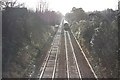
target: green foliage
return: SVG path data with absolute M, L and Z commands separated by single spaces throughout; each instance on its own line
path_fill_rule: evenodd
M 67 13 L 65 17 L 67 18 L 65 19 L 72 23 L 73 22 L 75 21 L 78 22 L 81 20 L 85 20 L 87 17 L 87 15 L 82 8 L 75 8 L 74 6 L 71 12 L 72 13 Z
M 111 9 L 109 9 L 102 11 L 95 11 L 90 13 L 84 12 L 85 11 L 81 9 L 83 8 L 75 8 L 74 6 L 71 13 L 67 13 L 66 16 L 66 21 L 67 19 L 69 23 L 73 25 L 72 26 L 71 28 L 74 33 L 78 39 L 78 40 L 82 41 L 80 42 L 85 44 L 83 45 L 82 43 L 82 45 L 87 47 L 91 54 L 90 55 L 94 57 L 94 59 L 98 60 L 99 61 L 98 64 L 102 64 L 102 68 L 103 67 L 107 69 L 102 70 L 105 71 L 106 75 L 102 75 L 102 77 L 117 77 L 118 73 L 117 74 L 118 64 L 118 35 L 117 18 L 117 14 L 118 12 Z M 84 17 L 80 17 L 84 15 L 86 17 L 82 18 Z M 101 65 L 97 65 L 100 66 L 101 68 Z M 105 73 L 103 72 L 100 74 Z
M 40 51 L 44 48 L 45 48 L 44 46 L 49 39 L 53 36 L 55 32 L 51 26 L 54 25 L 59 24 L 62 17 L 63 16 L 59 13 L 51 11 L 43 12 L 45 13 L 29 11 L 25 8 L 11 8 L 7 7 L 6 9 L 1 12 L 3 13 L 2 16 L 3 20 L 2 24 L 2 34 L 3 48 L 2 61 L 3 73 L 2 73 L 4 78 L 11 78 L 22 77 L 27 74 L 29 73 L 25 71 L 29 71 L 31 70 L 30 68 L 35 62 L 36 56 L 41 53 Z M 52 22 L 49 22 L 50 21 Z

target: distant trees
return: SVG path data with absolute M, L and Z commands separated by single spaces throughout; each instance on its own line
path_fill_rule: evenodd
M 120 1 L 118 1 L 118 8 L 120 11 Z
M 58 24 L 59 25 L 63 16 L 62 15 L 61 13 L 53 11 L 46 11 L 42 13 L 40 12 L 36 12 L 42 16 L 39 17 L 45 21 L 45 23 L 55 26 L 53 25 Z
M 45 12 L 47 10 L 48 12 L 48 2 L 47 2 L 44 0 L 39 0 L 38 5 L 36 9 L 36 11 Z
M 66 16 L 66 19 L 70 22 L 71 20 L 73 22 L 74 21 L 79 22 L 80 20 L 84 20 L 88 17 L 87 16 L 86 14 L 82 8 L 77 8 L 73 7 L 71 12 L 66 14 L 65 18 Z M 70 21 L 69 21 L 69 20 L 70 20 Z

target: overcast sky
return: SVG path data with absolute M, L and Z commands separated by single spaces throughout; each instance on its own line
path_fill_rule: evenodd
M 49 9 L 57 11 L 59 11 L 64 14 L 68 12 L 73 8 L 71 7 L 79 7 L 83 8 L 83 10 L 87 11 L 85 12 L 90 11 L 99 10 L 100 11 L 108 8 L 117 9 L 118 4 L 118 0 L 44 0 L 42 1 L 47 1 L 49 4 Z M 24 2 L 27 7 L 32 9 L 36 9 L 37 6 L 39 1 L 41 0 L 16 0 L 19 2 Z

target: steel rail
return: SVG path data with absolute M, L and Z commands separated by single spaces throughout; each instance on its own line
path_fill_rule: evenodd
M 84 52 L 78 41 L 74 35 L 72 31 L 71 31 L 73 36 L 79 47 L 83 55 L 89 66 L 91 70 L 94 75 L 94 77 L 98 80 L 98 78 L 93 69 L 91 65 Z
M 42 69 L 42 71 L 39 78 L 41 78 L 38 80 L 42 80 L 41 79 L 43 75 L 48 61 L 52 50 L 52 47 L 51 47 L 48 55 L 46 60 Z
M 71 40 L 69 32 L 67 31 L 68 38 L 71 46 L 73 55 L 75 60 L 76 65 L 79 76 L 80 79 L 82 80 L 81 72 L 80 71 L 77 60 L 75 54 L 73 46 Z
M 44 59 L 46 59 L 44 63 L 42 64 L 44 65 L 43 68 L 42 68 L 41 67 L 40 72 L 41 70 L 42 69 L 42 72 L 41 72 L 39 77 L 40 79 L 38 80 L 42 80 L 41 79 L 44 74 L 45 70 L 47 66 L 46 66 L 49 60 L 50 54 L 51 56 L 51 51 L 53 50 L 55 45 L 57 45 L 54 43 L 57 43 L 58 46 L 59 44 L 58 40 L 57 42 L 55 41 L 59 39 L 57 39 L 57 36 L 59 38 L 59 36 L 57 34 L 59 31 L 59 29 L 56 34 L 51 45 L 51 47 L 49 51 L 48 50 L 49 55 L 48 53 L 47 58 Z M 57 51 L 55 55 L 55 62 L 52 75 L 52 80 L 54 79 L 56 68 L 57 62 L 58 52 L 58 48 L 57 46 Z
M 57 64 L 57 62 L 59 51 L 59 47 L 57 47 L 57 51 L 56 56 L 55 63 L 53 71 L 52 80 L 54 79 L 55 75 L 56 68 Z M 59 46 L 59 43 L 58 44 Z
M 53 72 L 52 79 L 53 80 L 55 76 L 56 69 L 57 65 L 57 61 L 59 52 L 59 47 L 58 46 L 57 48 L 57 49 L 55 61 Z M 59 46 L 60 42 L 60 38 L 61 39 L 59 35 L 56 36 L 58 37 L 59 41 L 57 41 L 58 44 L 56 45 Z M 61 29 L 59 29 L 58 32 L 61 32 Z
M 66 35 L 66 31 L 64 31 L 65 43 L 66 56 L 67 68 L 67 76 L 68 80 L 69 80 L 69 74 L 68 61 L 68 56 L 67 53 L 68 55 L 67 49 L 68 51 L 67 46 L 67 42 Z

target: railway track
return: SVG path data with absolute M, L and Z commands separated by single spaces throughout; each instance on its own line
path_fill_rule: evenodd
M 61 28 L 63 27 L 59 27 L 59 28 L 55 36 L 51 45 L 51 47 L 46 56 L 42 65 L 41 70 L 40 68 L 40 73 L 38 75 L 39 80 L 43 79 L 44 78 L 51 78 L 52 80 L 56 78 L 64 78 L 68 80 L 74 78 L 81 80 L 83 80 L 85 78 L 92 78 L 92 80 L 97 80 L 97 77 L 88 60 L 84 53 L 79 44 L 74 36 L 71 31 L 65 31 Z
M 47 55 L 41 68 L 40 71 L 39 79 L 44 78 L 50 78 L 54 79 L 56 74 L 57 61 L 59 52 L 59 47 L 61 35 L 60 36 L 61 31 L 61 27 L 56 34 L 53 40 L 53 43 L 51 45 L 50 51 L 48 51 L 48 55 Z
M 69 31 L 64 31 L 65 40 L 65 44 L 66 48 L 65 46 L 66 51 L 66 55 L 67 67 L 67 72 L 68 78 L 67 76 L 68 80 L 70 78 L 80 78 L 81 80 L 81 75 L 78 65 L 77 60 L 75 55 L 73 46 L 71 41 L 70 36 L 68 32 Z

